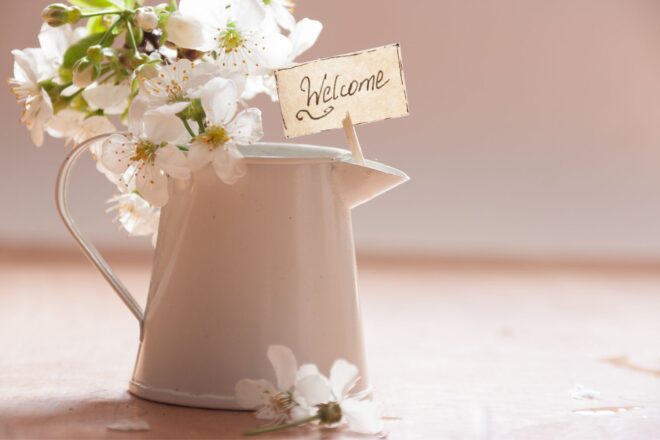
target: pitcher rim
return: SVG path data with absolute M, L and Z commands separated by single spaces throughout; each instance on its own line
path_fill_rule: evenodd
M 252 144 L 238 145 L 239 150 L 243 154 L 245 162 L 249 164 L 305 164 L 328 163 L 346 163 L 357 165 L 353 160 L 352 152 L 343 148 L 316 145 L 280 142 L 258 142 Z M 394 175 L 405 181 L 410 179 L 407 174 L 395 168 L 376 161 L 366 159 L 360 166 L 388 174 Z M 288 155 L 279 155 L 273 154 L 273 149 L 282 149 L 283 147 L 294 153 L 310 153 L 317 152 L 322 154 L 304 156 L 292 154 Z M 258 150 L 260 147 L 264 148 L 261 155 L 254 153 L 254 149 Z
M 252 144 L 246 144 L 238 145 L 239 150 L 243 156 L 245 161 L 249 163 L 265 163 L 269 162 L 286 163 L 302 162 L 306 163 L 313 162 L 334 162 L 350 160 L 352 156 L 350 151 L 335 147 L 283 142 L 257 142 Z

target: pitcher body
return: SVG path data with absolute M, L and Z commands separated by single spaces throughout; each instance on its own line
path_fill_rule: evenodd
M 171 189 L 171 199 L 162 212 L 155 261 L 138 358 L 130 390 L 135 394 L 163 401 L 223 408 L 237 408 L 233 401 L 234 385 L 242 378 L 271 377 L 272 371 L 264 356 L 269 345 L 278 344 L 289 346 L 303 362 L 313 362 L 328 370 L 334 358 L 345 358 L 366 372 L 363 340 L 356 287 L 355 260 L 349 208 L 337 190 L 330 158 L 286 162 L 281 159 L 248 160 L 246 175 L 233 185 L 227 185 L 218 179 L 210 166 L 196 173 L 189 185 Z M 368 386 L 367 378 L 363 375 L 361 387 Z
M 256 144 L 242 147 L 246 169 L 245 175 L 233 185 L 222 183 L 210 165 L 196 172 L 188 182 L 170 181 L 170 200 L 162 210 L 147 305 L 144 312 L 94 248 L 82 235 L 68 214 L 65 197 L 68 172 L 77 155 L 72 155 L 63 166 L 58 187 L 58 206 L 65 222 L 83 250 L 110 283 L 140 322 L 140 340 L 137 361 L 128 390 L 137 396 L 166 403 L 209 408 L 240 409 L 234 399 L 234 387 L 241 378 L 271 378 L 273 374 L 265 354 L 269 345 L 283 345 L 292 349 L 300 363 L 315 363 L 326 373 L 335 359 L 342 358 L 356 365 L 363 375 L 355 391 L 369 388 L 365 358 L 360 308 L 356 284 L 356 267 L 351 218 L 352 208 L 409 179 L 399 171 L 375 162 L 353 164 L 350 152 L 341 149 L 280 144 Z

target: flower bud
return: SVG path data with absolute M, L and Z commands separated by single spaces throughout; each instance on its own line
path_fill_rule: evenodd
M 79 59 L 74 65 L 73 68 L 73 78 L 72 80 L 74 85 L 80 88 L 84 88 L 88 86 L 95 80 L 97 75 L 97 71 L 95 65 L 86 57 Z
M 81 18 L 81 12 L 80 8 L 59 3 L 48 5 L 42 12 L 42 18 L 44 22 L 53 27 L 58 27 L 63 25 L 76 23 Z
M 129 64 L 132 69 L 136 69 L 140 66 L 150 61 L 150 59 L 148 55 L 141 53 L 134 53 L 128 61 Z
M 142 7 L 137 9 L 134 19 L 134 23 L 145 32 L 150 32 L 154 30 L 158 27 L 159 22 L 159 18 L 152 7 Z
M 104 50 L 103 46 L 99 45 L 92 45 L 87 50 L 87 59 L 91 62 L 95 64 L 99 64 L 103 61 L 104 57 Z

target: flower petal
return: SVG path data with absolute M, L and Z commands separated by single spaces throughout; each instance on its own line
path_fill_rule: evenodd
M 134 155 L 135 149 L 133 142 L 122 135 L 114 134 L 105 140 L 103 144 L 101 154 L 99 158 L 104 167 L 110 171 L 117 174 L 121 174 L 125 173 L 131 164 L 130 158 Z
M 143 118 L 143 127 L 142 134 L 149 140 L 156 143 L 163 143 L 163 142 L 176 144 L 181 143 L 185 143 L 190 137 L 181 120 L 177 117 L 173 115 L 157 114 L 145 115 Z
M 76 144 L 79 144 L 93 137 L 104 135 L 109 135 L 116 132 L 116 128 L 108 118 L 103 116 L 92 116 L 83 120 L 78 130 L 75 134 L 73 139 Z M 94 150 L 95 146 L 90 146 L 90 150 Z M 94 145 L 101 143 L 97 142 Z
M 285 5 L 277 4 L 272 6 L 272 11 L 275 21 L 284 29 L 291 31 L 295 29 L 296 23 L 294 17 Z
M 213 166 L 219 178 L 226 184 L 231 185 L 235 183 L 243 177 L 246 173 L 246 168 L 243 157 L 239 151 L 233 146 L 218 147 L 213 153 Z
M 289 58 L 292 52 L 292 42 L 285 36 L 279 33 L 270 33 L 270 34 L 259 36 L 259 38 L 264 37 L 262 39 L 264 50 L 255 52 L 261 65 L 271 69 L 282 67 L 288 64 Z M 255 40 L 259 41 L 256 36 Z
M 295 393 L 299 399 L 295 401 L 298 401 L 302 398 L 307 406 L 314 406 L 332 401 L 332 395 L 330 383 L 324 376 L 318 374 L 316 375 L 310 375 L 297 382 Z
M 208 36 L 203 30 L 204 26 L 197 18 L 188 15 L 184 15 L 180 12 L 174 12 L 169 17 L 166 28 L 168 40 L 181 48 L 194 49 L 204 51 L 208 51 L 213 47 L 212 42 Z
M 230 17 L 230 10 L 240 8 L 240 5 L 233 5 L 234 0 L 181 0 L 179 3 L 179 10 L 184 16 L 193 18 L 208 25 L 220 26 L 224 27 Z
M 231 123 L 227 125 L 228 132 L 233 142 L 240 144 L 250 144 L 259 141 L 263 136 L 262 115 L 260 110 L 256 108 L 252 108 L 241 111 Z
M 50 58 L 59 58 L 63 56 L 66 51 L 77 39 L 70 25 L 66 24 L 60 27 L 52 27 L 44 23 L 42 26 L 38 36 L 39 43 L 45 54 Z
M 246 409 L 255 409 L 261 406 L 268 404 L 269 400 L 269 393 L 276 393 L 277 391 L 271 383 L 265 380 L 258 380 L 244 379 L 237 382 L 235 389 L 235 398 L 239 406 Z
M 220 68 L 214 63 L 205 62 L 192 66 L 191 73 L 187 80 L 183 82 L 182 86 L 183 92 L 190 99 L 199 98 L 201 88 L 214 78 L 220 76 Z
M 131 88 L 127 85 L 93 84 L 85 89 L 82 94 L 92 110 L 103 110 L 105 115 L 119 115 L 123 114 L 127 106 Z
M 154 164 L 170 176 L 177 179 L 186 180 L 190 178 L 190 171 L 188 167 L 188 162 L 183 152 L 173 145 L 167 145 L 156 150 Z
M 80 125 L 84 121 L 85 113 L 66 108 L 61 110 L 51 118 L 46 127 L 49 135 L 56 138 L 65 138 L 72 139 L 75 135 Z
M 105 212 L 117 211 L 117 216 L 115 220 L 119 221 L 123 228 L 132 236 L 142 236 L 155 234 L 157 230 L 159 221 L 160 210 L 152 207 L 143 199 L 138 194 L 132 193 L 119 194 L 107 201 L 114 204 Z
M 150 164 L 143 164 L 135 176 L 135 186 L 141 196 L 152 205 L 156 207 L 161 207 L 167 204 L 169 199 L 168 190 L 168 180 L 166 175 L 159 169 L 155 166 Z
M 318 368 L 315 364 L 307 363 L 309 364 L 303 364 L 299 369 L 296 376 L 296 381 L 302 380 L 304 377 L 312 375 L 316 375 L 320 374 Z
M 383 431 L 383 423 L 376 405 L 370 401 L 359 401 L 355 399 L 347 399 L 340 403 L 343 416 L 347 422 L 350 430 L 357 433 L 368 434 L 377 434 Z
M 128 131 L 137 137 L 140 137 L 143 133 L 143 127 L 144 117 L 149 108 L 149 104 L 145 98 L 139 95 L 136 99 L 134 99 L 129 109 L 128 118 Z
M 265 405 L 267 406 L 263 406 L 256 411 L 255 416 L 257 419 L 262 420 L 274 420 L 277 416 L 276 412 L 275 412 L 273 407 L 269 405 Z
M 48 122 L 54 114 L 53 107 L 50 98 L 46 92 L 42 90 L 39 96 L 35 97 L 34 100 L 28 100 L 25 104 L 24 121 L 30 132 L 33 143 L 37 146 L 42 146 L 44 138 L 44 131 Z
M 191 172 L 195 172 L 203 168 L 213 160 L 213 151 L 209 148 L 207 144 L 202 142 L 195 142 L 189 146 L 189 150 L 187 156 L 188 162 L 188 166 Z
M 289 36 L 292 46 L 291 53 L 289 61 L 292 61 L 310 48 L 315 44 L 323 28 L 322 22 L 305 18 L 298 22 Z
M 237 24 L 240 28 L 247 29 L 258 29 L 266 17 L 263 8 L 258 4 L 263 0 L 239 0 L 241 1 L 234 0 L 232 7 L 227 10 L 231 13 L 231 17 Z
M 213 125 L 220 126 L 224 126 L 233 118 L 236 112 L 239 95 L 236 85 L 230 80 L 223 78 L 215 78 L 207 83 L 201 90 L 201 99 L 202 105 L 207 117 Z
M 336 400 L 341 400 L 347 396 L 350 390 L 355 384 L 358 379 L 359 371 L 357 367 L 343 359 L 338 359 L 332 364 L 330 375 L 330 381 L 332 385 L 332 390 Z
M 287 347 L 280 345 L 270 345 L 267 351 L 267 356 L 272 365 L 276 375 L 278 389 L 282 391 L 288 391 L 294 386 L 298 367 L 297 365 L 297 361 L 292 351 Z
M 146 116 L 157 115 L 175 115 L 181 112 L 190 106 L 190 102 L 185 102 L 181 101 L 183 102 L 178 102 L 170 104 L 166 104 L 147 111 L 145 113 Z

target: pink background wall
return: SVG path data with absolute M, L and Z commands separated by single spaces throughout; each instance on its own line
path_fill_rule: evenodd
M 660 259 L 660 4 L 655 0 L 442 0 L 420 2 L 383 0 L 335 1 L 299 0 L 297 17 L 309 16 L 323 21 L 326 27 L 317 46 L 302 58 L 307 60 L 398 42 L 402 44 L 412 116 L 358 128 L 366 155 L 407 171 L 413 179 L 409 184 L 355 211 L 356 236 L 361 250 L 370 252 L 481 256 Z M 50 140 L 39 151 L 31 145 L 26 129 L 17 123 L 20 111 L 6 86 L 0 93 L 3 154 L 0 163 L 0 245 L 71 245 L 71 241 L 57 219 L 52 199 L 56 169 L 67 151 L 58 140 Z M 79 175 L 74 205 L 85 228 L 106 247 L 148 246 L 146 240 L 128 240 L 111 225 L 103 201 L 112 194 L 112 187 L 89 165 Z M 3 25 L 0 29 L 1 70 L 7 78 L 11 75 L 11 49 L 36 45 L 40 11 L 48 0 L 3 1 Z M 267 140 L 282 140 L 278 107 L 264 100 Z M 300 138 L 300 142 L 344 146 L 346 141 L 340 131 Z

